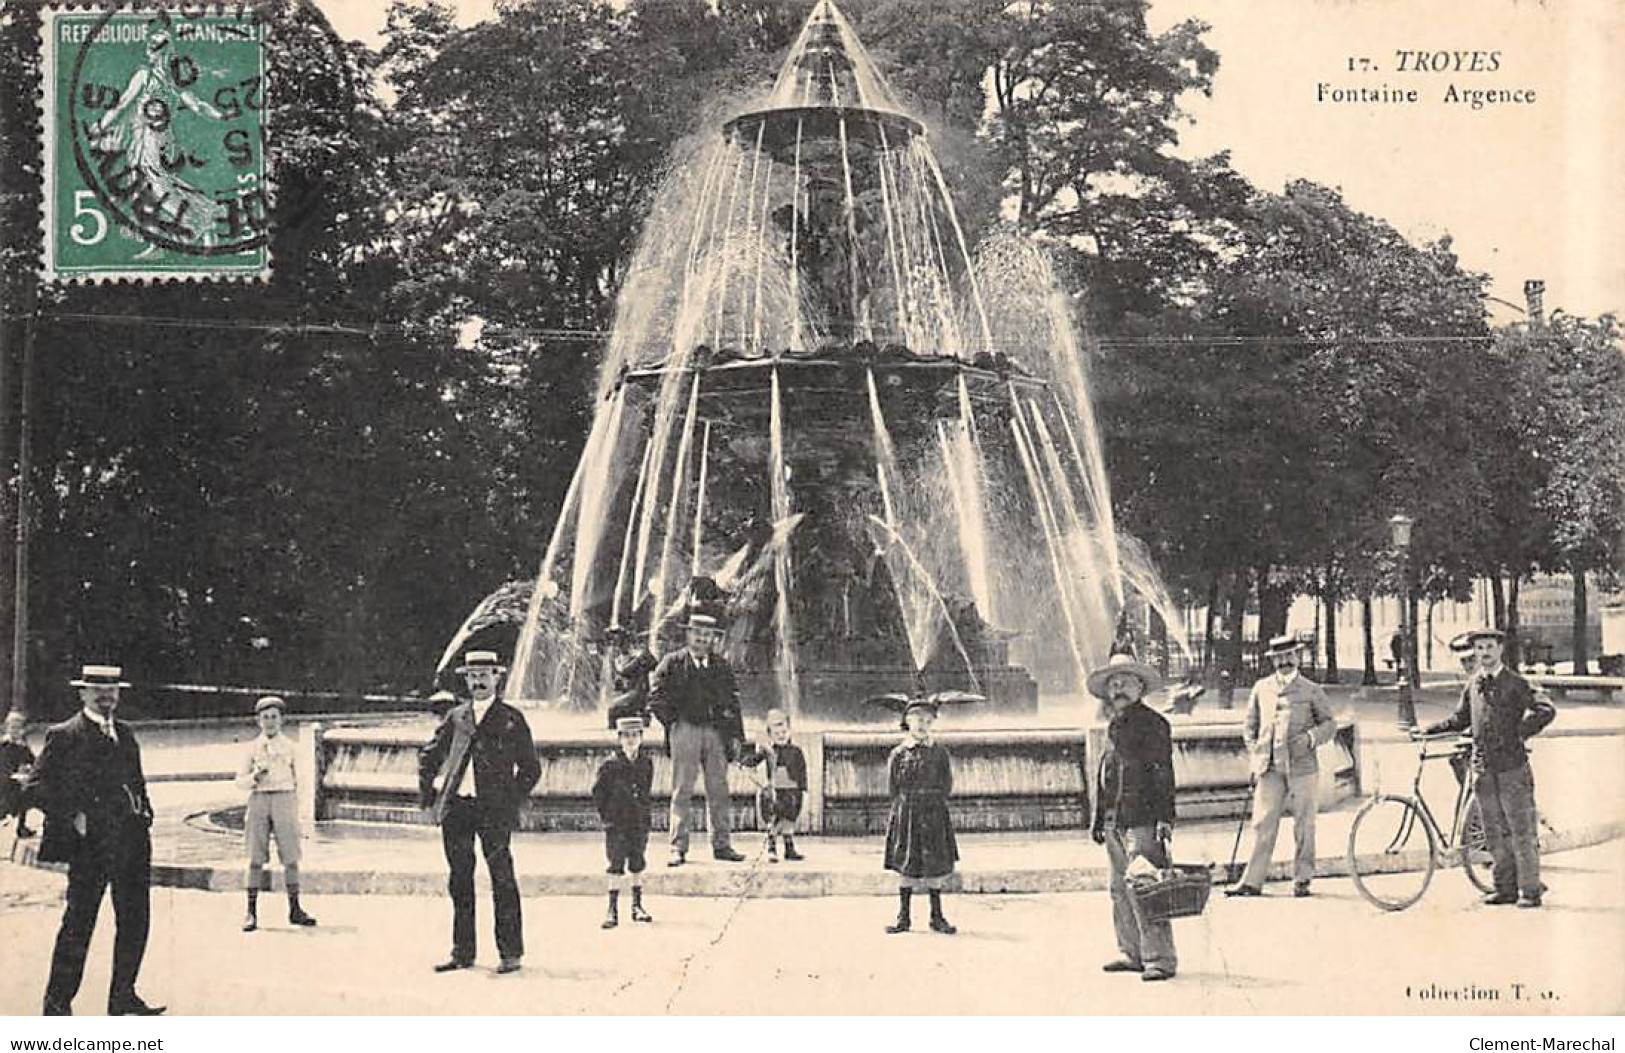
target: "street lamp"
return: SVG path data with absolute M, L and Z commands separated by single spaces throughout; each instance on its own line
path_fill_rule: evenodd
M 1396 514 L 1389 521 L 1392 544 L 1397 551 L 1400 574 L 1400 653 L 1396 662 L 1398 723 L 1401 728 L 1415 727 L 1416 719 L 1413 692 L 1415 684 L 1413 664 L 1412 629 L 1410 622 L 1411 598 L 1409 566 L 1409 554 L 1414 520 L 1405 514 Z

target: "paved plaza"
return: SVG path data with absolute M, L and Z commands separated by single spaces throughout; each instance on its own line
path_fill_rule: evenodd
M 328 823 L 310 834 L 305 862 L 307 903 L 322 925 L 302 931 L 283 924 L 281 895 L 266 897 L 258 934 L 239 933 L 243 859 L 240 838 L 205 821 L 210 812 L 241 801 L 231 784 L 206 777 L 237 745 L 156 728 L 146 733 L 156 808 L 154 926 L 141 988 L 178 1014 L 338 1014 L 1311 1013 L 1617 1013 L 1625 1010 L 1619 921 L 1625 916 L 1625 738 L 1618 706 L 1564 706 L 1557 725 L 1533 744 L 1550 894 L 1539 912 L 1483 907 L 1459 868 L 1441 867 L 1423 901 L 1405 913 L 1378 913 L 1341 874 L 1354 801 L 1321 815 L 1315 897 L 1295 901 L 1286 883 L 1272 883 L 1264 900 L 1229 900 L 1215 894 L 1205 917 L 1176 922 L 1181 971 L 1174 983 L 1155 985 L 1098 972 L 1113 952 L 1104 853 L 1082 832 L 962 835 L 959 879 L 969 892 L 946 900 L 959 936 L 930 934 L 919 904 L 914 934 L 885 935 L 896 906 L 878 838 L 804 837 L 805 863 L 767 865 L 754 833 L 735 835 L 752 860 L 727 866 L 698 851 L 689 866 L 668 871 L 659 833 L 651 840 L 650 906 L 657 923 L 602 932 L 602 839 L 595 833 L 516 836 L 516 862 L 525 896 L 526 970 L 514 977 L 495 976 L 488 896 L 480 892 L 481 968 L 445 977 L 428 971 L 447 951 L 451 914 L 436 830 Z M 10 828 L 0 832 L 0 893 L 0 1013 L 36 1012 L 65 884 L 60 873 L 25 865 L 33 842 L 13 846 Z M 1362 732 L 1365 789 L 1408 790 L 1415 752 L 1393 729 L 1387 706 L 1349 698 Z M 1234 820 L 1179 823 L 1173 856 L 1183 862 L 1228 860 L 1236 828 Z M 100 1013 L 109 963 L 111 910 L 105 907 L 77 1010 Z M 1442 764 L 1424 786 L 1437 807 L 1447 807 L 1455 785 Z M 1276 876 L 1285 876 L 1292 839 L 1285 830 L 1276 850 Z M 1436 700 L 1422 707 L 1424 721 L 1444 709 Z
M 298 931 L 281 923 L 278 897 L 268 900 L 257 934 L 238 932 L 242 903 L 237 895 L 178 889 L 154 890 L 154 925 L 141 989 L 176 1014 L 942 1014 L 969 1013 L 1342 1014 L 1610 1014 L 1622 1012 L 1620 919 L 1625 912 L 1625 840 L 1547 857 L 1548 905 L 1539 911 L 1483 907 L 1460 871 L 1441 873 L 1425 900 L 1407 912 L 1383 915 L 1364 903 L 1346 879 L 1322 880 L 1310 900 L 1294 900 L 1277 884 L 1265 899 L 1240 901 L 1216 897 L 1205 917 L 1175 923 L 1181 970 L 1173 983 L 1151 984 L 1098 971 L 1113 950 L 1105 893 L 952 896 L 946 906 L 960 934 L 884 934 L 895 901 L 885 897 L 767 898 L 651 897 L 656 923 L 601 931 L 602 899 L 583 895 L 526 898 L 527 967 L 516 976 L 496 977 L 489 937 L 489 900 L 481 901 L 482 957 L 476 970 L 438 977 L 428 970 L 446 952 L 451 908 L 441 897 L 384 895 L 309 897 L 322 926 Z M 0 863 L 0 946 L 7 948 L 0 976 L 0 1013 L 37 1012 L 63 880 L 47 872 Z M 78 1012 L 101 1012 L 112 934 L 109 911 L 96 935 Z

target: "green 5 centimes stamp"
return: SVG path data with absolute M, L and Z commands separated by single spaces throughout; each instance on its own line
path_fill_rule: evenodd
M 44 130 L 45 141 L 44 236 L 46 278 L 58 281 L 263 278 L 269 275 L 266 125 L 265 26 L 252 7 L 195 4 L 164 8 L 46 10 L 43 28 Z

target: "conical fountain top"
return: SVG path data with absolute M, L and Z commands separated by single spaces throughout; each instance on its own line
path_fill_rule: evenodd
M 792 162 L 798 143 L 844 140 L 878 150 L 903 149 L 924 130 L 918 121 L 900 112 L 872 61 L 835 5 L 825 0 L 814 9 L 797 38 L 776 81 L 766 107 L 734 118 L 723 126 L 728 136 L 749 149 L 760 141 L 762 148 L 781 161 Z

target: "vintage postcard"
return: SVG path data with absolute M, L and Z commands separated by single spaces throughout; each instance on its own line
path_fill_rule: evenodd
M 7 466 L 0 566 L 0 1031 L 57 1039 L 34 1015 L 384 1017 L 372 1039 L 429 1043 L 404 1017 L 1193 1017 L 1187 1040 L 1229 1043 L 1228 1017 L 1455 1017 L 1470 1049 L 1613 1049 L 1625 1003 L 1625 302 L 1625 109 L 1618 72 L 1625 8 L 1586 0 L 1147 0 L 277 0 L 211 4 L 0 1 L 0 458 Z

